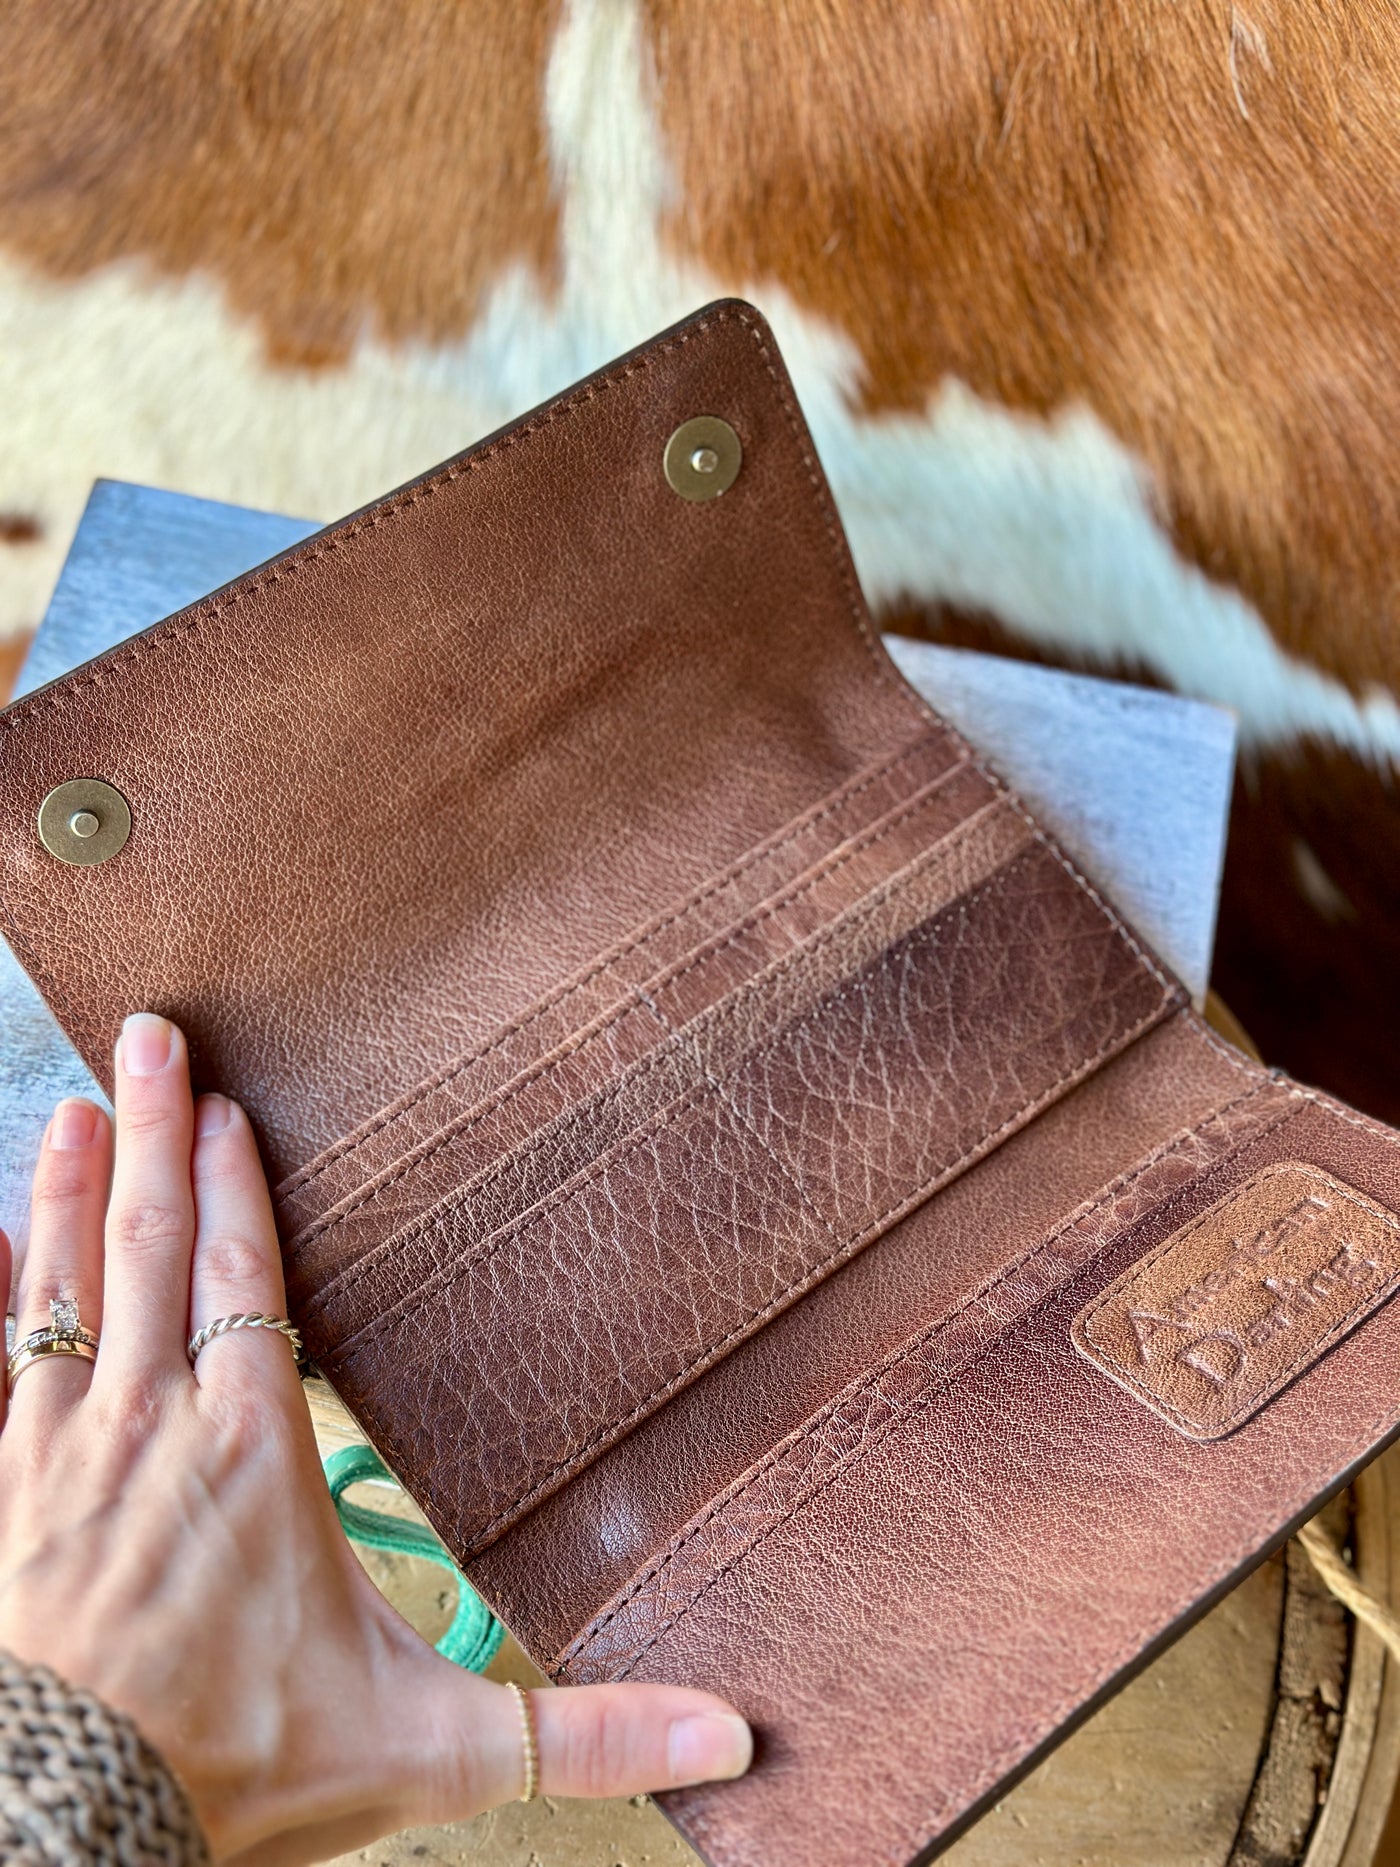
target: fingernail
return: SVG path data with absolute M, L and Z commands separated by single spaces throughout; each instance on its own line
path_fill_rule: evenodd
M 139 1077 L 153 1075 L 165 1068 L 171 1058 L 173 1028 L 169 1021 L 155 1014 L 137 1013 L 127 1018 L 123 1026 L 120 1042 L 120 1062 L 126 1074 Z
M 232 1120 L 234 1106 L 230 1099 L 220 1094 L 212 1093 L 201 1098 L 196 1109 L 196 1134 L 201 1137 L 211 1136 L 225 1130 Z
M 753 1743 L 751 1730 L 744 1719 L 734 1714 L 715 1713 L 686 1716 L 671 1725 L 668 1738 L 668 1760 L 673 1786 L 679 1786 L 735 1777 L 745 1773 L 752 1759 Z
M 96 1137 L 98 1113 L 96 1106 L 84 1099 L 66 1099 L 58 1105 L 54 1113 L 50 1133 L 50 1147 L 55 1150 L 77 1150 L 90 1145 Z

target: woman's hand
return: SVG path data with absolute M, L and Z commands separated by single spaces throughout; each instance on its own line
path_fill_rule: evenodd
M 216 1095 L 192 1104 L 184 1039 L 166 1020 L 142 1014 L 128 1021 L 117 1052 L 115 1143 L 107 1115 L 84 1100 L 61 1104 L 45 1136 L 16 1303 L 18 1339 L 48 1324 L 51 1297 L 76 1298 L 83 1324 L 102 1335 L 96 1362 L 51 1357 L 18 1375 L 7 1406 L 0 1386 L 0 1647 L 48 1665 L 130 1715 L 185 1781 L 216 1857 L 292 1863 L 325 1858 L 407 1825 L 461 1819 L 521 1793 L 524 1756 L 517 1708 L 507 1690 L 444 1662 L 385 1604 L 352 1555 L 331 1506 L 288 1342 L 280 1335 L 245 1329 L 213 1340 L 191 1370 L 184 1344 L 197 1327 L 231 1312 L 284 1313 L 283 1281 L 270 1203 L 249 1123 L 239 1107 Z M 541 1791 L 555 1795 L 620 1795 L 742 1773 L 752 1754 L 747 1726 L 720 1700 L 696 1691 L 639 1685 L 535 1692 Z M 9 1286 L 9 1249 L 0 1233 L 0 1291 Z

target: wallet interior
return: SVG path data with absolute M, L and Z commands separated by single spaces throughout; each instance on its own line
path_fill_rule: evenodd
M 958 740 L 935 725 L 843 784 L 290 1176 L 278 1188 L 290 1283 L 317 1359 L 398 1469 L 433 1473 L 419 1498 L 486 1598 L 561 1681 L 706 1677 L 778 1733 L 791 1726 L 793 1694 L 830 1694 L 812 1718 L 848 1770 L 886 1768 L 892 1716 L 929 1767 L 921 1815 L 890 1820 L 900 1859 L 952 1834 L 1064 1727 L 1266 1549 L 1337 1468 L 1337 1421 L 1323 1401 L 1294 1392 L 1244 1434 L 1207 1446 L 1180 1435 L 1075 1352 L 1075 1322 L 1120 1272 L 1279 1163 L 1305 1162 L 1395 1202 L 1394 1161 L 1358 1144 L 1375 1126 L 1257 1066 L 1215 1038 L 1128 929 Z M 701 1789 L 679 1796 L 687 1833 L 725 1859 L 772 1859 L 772 1774 L 761 1820 Z M 794 1749 L 782 1834 L 813 1861 L 866 1858 L 870 1810 L 839 1843 L 802 1788 L 813 1759 Z M 1036 1684 L 1008 1716 L 1006 1672 L 1029 1667 Z M 986 1755 L 959 1749 L 966 1729 L 1001 1739 Z M 1367 1417 L 1349 1452 L 1360 1459 L 1379 1423 Z M 472 1448 L 446 1477 L 443 1448 Z

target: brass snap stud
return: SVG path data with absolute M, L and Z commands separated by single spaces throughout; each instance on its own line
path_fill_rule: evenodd
M 700 502 L 712 499 L 727 491 L 735 482 L 742 464 L 742 446 L 734 429 L 719 417 L 704 415 L 689 419 L 674 431 L 665 448 L 663 463 L 666 481 L 678 495 L 690 501 Z
M 125 798 L 111 786 L 96 778 L 74 779 L 56 787 L 45 797 L 38 813 L 38 832 L 41 843 L 55 858 L 70 864 L 88 866 L 107 862 L 123 848 L 131 831 L 131 813 Z

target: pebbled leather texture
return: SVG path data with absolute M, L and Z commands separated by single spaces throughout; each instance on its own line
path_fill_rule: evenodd
M 757 1866 L 783 1860 L 902 1863 L 949 1839 L 1103 1695 L 1202 1610 L 1395 1433 L 1400 1417 L 1400 1309 L 1386 1305 L 1231 1437 L 1205 1445 L 1187 1439 L 1083 1359 L 1071 1342 L 1072 1319 L 1118 1273 L 1226 1190 L 1273 1161 L 1309 1158 L 1393 1211 L 1400 1203 L 1394 1136 L 1284 1083 L 1266 1082 L 1151 1155 L 954 1310 L 859 1377 L 690 1520 L 554 1659 L 556 1677 L 708 1681 L 743 1701 L 768 1739 L 762 1770 L 737 1786 L 683 1791 L 664 1799 L 706 1858 Z
M 1283 1175 L 1345 1190 L 1391 1252 L 1400 1155 L 1395 1135 L 1247 1062 L 1200 1025 L 1175 982 L 969 748 L 905 687 L 880 649 L 771 335 L 750 306 L 715 305 L 481 446 L 0 716 L 0 907 L 7 936 L 99 1076 L 125 1012 L 163 1009 L 190 1032 L 198 1077 L 249 1107 L 274 1178 L 293 1311 L 321 1364 L 493 1606 L 559 1679 L 675 1678 L 728 1692 L 759 1728 L 759 1760 L 745 1781 L 668 1797 L 670 1812 L 715 1867 L 799 1859 L 814 1867 L 901 1863 L 942 1844 L 1039 1751 L 1396 1431 L 1400 1323 L 1380 1284 L 1349 1306 L 1327 1282 L 1328 1322 L 1207 1439 L 1188 1437 L 1123 1381 L 1120 1294 L 1145 1277 L 1194 1290 L 1245 1207 L 1272 1223 Z M 66 777 L 113 782 L 132 804 L 131 841 L 109 865 L 66 869 L 36 841 L 38 801 Z M 660 468 L 669 433 L 701 412 L 729 420 L 745 450 L 735 486 L 708 504 L 677 499 Z

